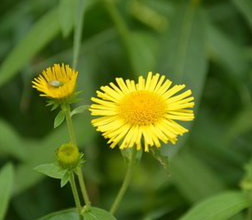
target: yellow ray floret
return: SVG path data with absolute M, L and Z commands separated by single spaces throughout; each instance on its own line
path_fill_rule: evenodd
M 31 86 L 41 92 L 40 96 L 44 96 L 49 97 L 55 99 L 64 99 L 69 97 L 73 94 L 74 90 L 75 90 L 78 73 L 73 70 L 67 65 L 62 64 L 61 66 L 58 64 L 54 64 L 53 66 L 48 68 L 42 72 L 39 76 L 32 81 L 33 86 Z
M 109 140 L 110 147 L 113 148 L 119 143 L 121 149 L 135 147 L 140 150 L 143 142 L 145 151 L 149 151 L 150 146 L 161 147 L 160 141 L 166 143 L 170 142 L 174 144 L 177 140 L 177 135 L 181 135 L 189 131 L 175 121 L 190 121 L 194 119 L 194 113 L 191 109 L 194 105 L 191 89 L 183 92 L 180 91 L 185 88 L 185 85 L 177 85 L 171 86 L 172 82 L 159 74 L 154 75 L 150 72 L 145 80 L 141 75 L 136 83 L 132 80 L 125 81 L 121 78 L 116 78 L 117 85 L 110 83 L 110 85 L 101 87 L 101 91 L 97 91 L 97 98 L 90 99 L 96 104 L 92 104 L 90 108 L 91 114 L 98 117 L 92 120 L 92 124 L 101 132 L 103 136 Z

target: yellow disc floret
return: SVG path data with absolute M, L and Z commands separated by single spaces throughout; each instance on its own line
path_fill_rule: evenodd
M 152 93 L 148 91 L 137 91 L 129 94 L 124 97 L 119 105 L 119 114 L 125 121 L 125 122 L 129 123 L 133 125 L 137 125 L 141 126 L 148 125 L 158 122 L 164 116 L 166 109 L 166 103 L 164 99 L 159 95 Z
M 64 168 L 75 168 L 79 162 L 81 156 L 78 147 L 74 145 L 71 143 L 68 143 L 61 145 L 58 149 L 56 153 L 57 159 L 61 167 L 62 166 Z
M 75 90 L 78 73 L 73 70 L 67 65 L 62 64 L 61 66 L 58 64 L 54 64 L 54 66 L 50 67 L 45 70 L 36 78 L 32 81 L 33 87 L 34 88 L 41 92 L 41 96 L 44 96 L 55 99 L 65 99 L 69 97 L 73 94 Z

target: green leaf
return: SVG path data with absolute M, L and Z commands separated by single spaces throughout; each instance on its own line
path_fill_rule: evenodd
M 34 24 L 30 30 L 26 35 L 23 40 L 21 40 L 2 63 L 0 67 L 0 87 L 15 75 L 26 63 L 30 61 L 33 56 L 37 53 L 51 41 L 59 33 L 60 29 L 58 19 L 54 19 L 57 17 L 57 10 L 53 9 L 42 17 L 36 24 Z
M 111 214 L 105 210 L 98 208 L 94 207 L 90 207 L 92 208 L 88 211 L 84 213 L 84 219 L 87 220 L 116 220 L 116 218 Z
M 43 174 L 52 178 L 61 179 L 64 177 L 66 171 L 59 167 L 58 165 L 54 163 L 49 163 L 51 164 L 43 164 L 36 167 L 33 169 L 42 174 Z
M 76 107 L 71 113 L 71 117 L 74 115 L 83 113 L 86 109 L 87 111 L 89 107 L 89 105 L 83 105 Z
M 226 192 L 213 197 L 207 199 L 203 201 L 196 205 L 191 209 L 181 218 L 178 220 L 226 220 L 243 210 L 251 205 L 251 203 L 243 193 L 239 192 Z
M 60 184 L 61 188 L 65 186 L 69 181 L 70 180 L 70 176 L 69 172 L 65 172 L 65 173 L 61 179 L 61 183 Z
M 116 218 L 110 214 L 110 213 L 105 210 L 99 208 L 93 207 L 91 207 L 90 210 L 84 213 L 84 219 L 87 220 L 116 220 Z M 78 219 L 78 215 L 76 211 L 76 209 L 71 209 L 67 210 L 63 210 L 58 212 L 52 213 L 46 216 L 39 219 L 37 220 L 76 220 Z
M 201 96 L 205 82 L 207 70 L 207 50 L 206 46 L 207 40 L 206 29 L 207 25 L 205 12 L 198 6 L 193 4 L 194 1 L 187 1 L 188 3 L 184 5 L 179 4 L 171 21 L 170 27 L 167 33 L 164 34 L 164 38 L 160 41 L 161 48 L 159 62 L 157 66 L 158 72 L 165 74 L 167 74 L 167 78 L 171 79 L 175 84 L 185 84 L 187 89 L 191 89 L 195 100 L 195 104 L 194 111 L 196 111 L 200 103 Z M 185 141 L 188 136 L 180 137 L 180 140 L 175 147 L 161 147 L 161 153 L 165 156 L 173 156 Z M 185 128 L 189 128 L 192 126 L 192 122 L 186 124 Z
M 245 47 L 242 46 L 233 41 L 231 37 L 226 34 L 220 29 L 216 27 L 212 24 L 211 23 L 208 27 L 209 50 L 211 57 L 216 63 L 220 63 L 225 68 L 226 68 L 231 75 L 236 78 L 240 78 L 246 74 L 249 71 L 250 67 L 250 62 L 249 58 L 248 53 L 246 53 Z
M 157 44 L 155 40 L 155 37 L 150 34 L 148 33 L 150 32 L 144 32 L 137 31 L 133 32 L 130 32 L 128 42 L 129 51 L 131 59 L 131 61 L 134 71 L 138 74 L 146 73 L 147 72 L 152 71 L 156 63 L 155 57 L 156 47 L 157 49 Z
M 221 191 L 224 189 L 224 185 L 222 182 L 210 167 L 191 153 L 188 151 L 182 151 L 175 156 L 170 163 L 170 167 L 169 171 L 171 172 L 172 181 L 189 201 L 195 202 Z
M 252 7 L 252 1 L 250 0 L 232 0 L 232 1 L 237 7 L 245 17 L 248 21 L 248 24 L 249 22 L 251 29 L 252 27 L 252 13 L 251 15 Z
M 52 213 L 47 215 L 43 217 L 38 219 L 39 220 L 77 220 L 79 219 L 78 214 L 76 211 L 76 209 L 67 209 L 69 210 L 64 210 L 57 212 Z
M 10 125 L 5 122 L 1 120 L 0 121 L 0 131 L 1 135 L 0 142 L 0 151 L 1 155 L 8 154 L 6 155 L 10 155 L 22 161 L 25 160 L 27 156 L 24 148 L 19 144 L 23 142 L 23 140 Z
M 6 164 L 0 171 L 0 210 L 0 220 L 3 220 L 6 213 L 11 196 L 13 187 L 13 184 L 14 172 L 13 168 L 11 164 Z
M 241 111 L 240 112 L 233 120 L 232 118 L 231 124 L 230 124 L 225 136 L 225 144 L 227 145 L 236 138 L 245 133 L 246 132 L 250 131 L 252 128 L 252 119 L 251 121 L 252 115 L 252 106 L 247 106 L 246 108 Z
M 62 124 L 64 122 L 65 118 L 65 112 L 61 110 L 60 112 L 59 110 L 59 112 L 55 118 L 54 123 L 54 128 L 56 128 Z
M 69 35 L 70 33 L 73 28 L 75 16 L 76 4 L 76 0 L 60 0 L 59 4 L 58 13 L 59 23 L 64 37 L 70 36 Z

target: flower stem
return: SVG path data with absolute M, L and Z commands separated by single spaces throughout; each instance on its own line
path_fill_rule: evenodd
M 76 143 L 76 139 L 74 130 L 71 116 L 70 107 L 68 104 L 65 108 L 65 112 L 67 125 L 69 136 L 71 140 L 72 144 L 77 145 Z
M 117 194 L 116 198 L 113 203 L 111 207 L 110 212 L 112 214 L 114 214 L 118 208 L 119 205 L 121 201 L 125 194 L 130 182 L 132 176 L 133 170 L 135 164 L 136 158 L 136 149 L 134 149 L 131 153 L 131 157 L 128 163 L 128 166 L 126 174 L 121 187 L 118 194 Z
M 79 219 L 82 220 L 81 209 L 82 209 L 81 206 L 79 197 L 76 185 L 73 171 L 71 171 L 70 176 L 70 183 L 72 191 L 76 206 L 79 216 Z
M 74 130 L 71 115 L 70 105 L 66 105 L 68 106 L 63 107 L 65 111 L 65 114 L 67 123 L 68 131 L 72 144 L 76 145 L 77 146 L 75 133 Z M 80 167 L 77 167 L 77 173 L 78 179 L 81 189 L 83 197 L 84 200 L 87 207 L 89 207 L 91 205 L 87 191 L 85 184 L 84 177 L 82 173 L 82 171 Z
M 91 206 L 91 202 L 90 202 L 86 187 L 85 186 L 84 178 L 81 167 L 77 167 L 77 174 L 80 185 L 83 198 L 85 202 L 87 208 L 89 208 Z

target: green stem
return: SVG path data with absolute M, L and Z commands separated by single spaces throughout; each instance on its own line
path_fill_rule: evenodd
M 85 202 L 87 208 L 89 208 L 91 206 L 91 202 L 90 202 L 86 187 L 85 186 L 84 178 L 81 167 L 78 167 L 77 170 L 77 174 L 80 185 L 83 198 Z
M 136 150 L 134 149 L 131 154 L 131 157 L 129 162 L 128 165 L 127 171 L 122 185 L 120 189 L 118 194 L 117 194 L 116 198 L 113 203 L 111 207 L 110 212 L 112 214 L 114 214 L 118 208 L 119 205 L 121 201 L 125 194 L 130 182 L 132 175 L 134 166 L 136 159 Z
M 76 206 L 77 210 L 79 214 L 79 219 L 82 220 L 81 209 L 82 209 L 81 206 L 79 197 L 75 181 L 74 175 L 72 171 L 71 170 L 70 177 L 70 183 L 72 191 Z
M 83 26 L 83 22 L 85 7 L 85 3 L 84 5 L 85 0 L 79 0 L 77 4 L 77 9 L 75 25 L 74 33 L 73 50 L 73 69 L 76 69 L 78 61 L 80 48 L 81 44 L 82 32 Z
M 67 123 L 68 131 L 72 144 L 76 145 L 77 147 L 77 144 L 74 130 L 71 116 L 71 112 L 70 105 L 69 105 L 61 107 L 63 108 L 65 112 L 66 118 Z M 89 207 L 91 205 L 90 200 L 88 196 L 87 190 L 85 184 L 84 177 L 83 175 L 80 167 L 77 167 L 77 173 L 78 179 L 81 189 L 83 197 L 84 200 L 87 207 Z
M 66 119 L 67 125 L 69 136 L 71 140 L 72 144 L 77 145 L 76 143 L 76 139 L 74 130 L 71 116 L 70 106 L 68 105 L 67 105 L 64 107 Z

